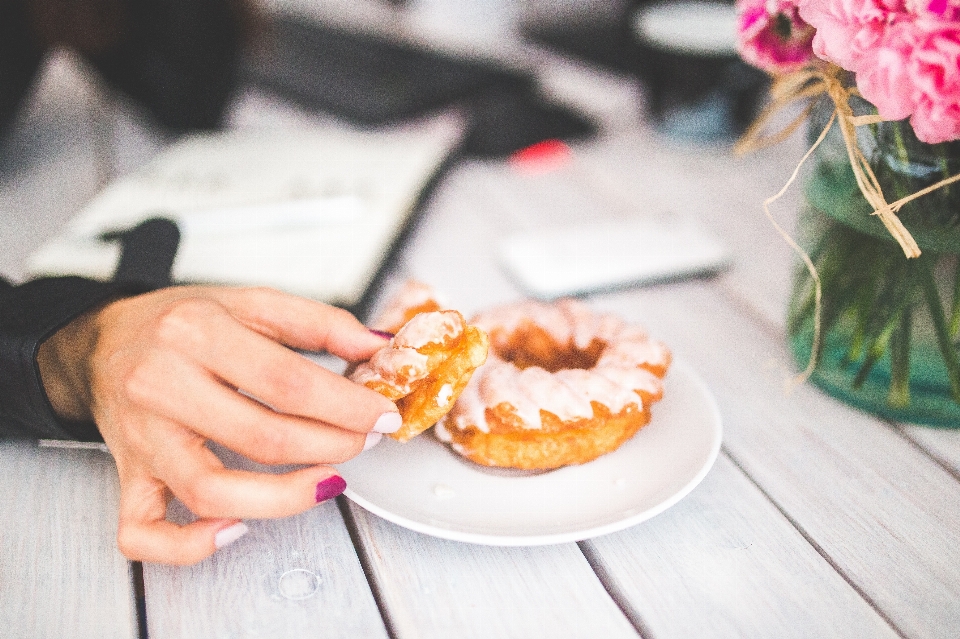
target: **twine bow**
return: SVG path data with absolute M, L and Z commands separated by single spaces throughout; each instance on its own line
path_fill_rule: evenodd
M 734 147 L 734 151 L 741 155 L 785 140 L 806 122 L 815 105 L 811 98 L 826 94 L 834 104 L 834 112 L 818 138 L 797 165 L 788 181 L 778 193 L 765 200 L 763 204 L 764 211 L 776 229 L 802 259 L 814 282 L 815 287 L 814 308 L 814 334 L 810 362 L 795 381 L 801 382 L 810 377 L 816 365 L 821 337 L 821 309 L 822 287 L 818 272 L 809 256 L 773 218 L 769 206 L 783 195 L 796 179 L 802 166 L 823 141 L 834 123 L 839 123 L 850 164 L 860 191 L 893 238 L 897 241 L 907 258 L 918 258 L 922 253 L 913 237 L 896 214 L 906 203 L 959 180 L 960 174 L 942 180 L 892 203 L 886 201 L 878 180 L 856 140 L 856 127 L 885 121 L 878 115 L 856 116 L 850 104 L 850 97 L 858 94 L 857 89 L 844 86 L 842 69 L 832 64 L 811 64 L 790 73 L 774 77 L 770 89 L 770 101 Z M 800 114 L 779 132 L 764 136 L 764 131 L 772 116 L 791 104 L 801 100 L 809 101 Z

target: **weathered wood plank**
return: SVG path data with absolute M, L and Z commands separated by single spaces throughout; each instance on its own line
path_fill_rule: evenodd
M 399 639 L 519 637 L 569 638 L 580 637 L 637 638 L 637 633 L 606 592 L 577 546 L 573 544 L 527 548 L 510 548 L 473 545 L 434 538 L 396 526 L 351 503 L 350 508 L 368 565 L 393 636 Z
M 954 475 L 960 477 L 960 429 L 942 429 L 913 425 L 903 424 L 901 428 L 904 434 L 919 445 L 932 456 L 952 471 Z
M 336 503 L 331 500 L 295 517 L 277 520 L 248 520 L 249 533 L 196 566 L 182 567 L 144 564 L 144 577 L 149 635 L 152 639 L 210 637 L 262 637 L 281 638 L 302 636 L 386 638 L 387 633 L 348 532 Z M 217 452 L 231 467 L 265 471 L 269 470 L 218 447 Z M 189 512 L 176 501 L 172 520 L 189 520 Z
M 129 564 L 117 549 L 115 541 L 119 492 L 116 470 L 110 455 L 99 451 L 38 448 L 35 442 L 0 441 L 0 622 L 0 636 L 23 638 L 104 638 L 131 639 L 137 636 L 137 623 Z
M 817 552 L 724 454 L 698 489 L 674 507 L 650 521 L 621 532 L 580 543 L 582 548 L 626 613 L 651 636 L 663 639 L 736 637 L 744 639 L 834 637 L 871 639 L 892 638 L 899 636 Z

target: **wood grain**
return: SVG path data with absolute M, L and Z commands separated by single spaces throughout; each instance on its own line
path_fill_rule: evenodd
M 113 458 L 99 451 L 43 449 L 30 442 L 0 441 L 0 624 L 0 636 L 25 639 L 70 637 L 131 639 L 138 634 L 129 564 L 117 549 L 115 540 L 119 489 Z
M 939 461 L 956 476 L 960 479 L 960 429 L 943 429 L 905 424 L 900 427 L 904 435 L 916 443 L 932 456 Z
M 247 520 L 251 532 L 197 565 L 186 567 L 144 564 L 144 576 L 150 639 L 209 637 L 297 637 L 302 636 L 387 638 L 386 630 L 335 500 L 329 501 L 297 516 L 276 520 Z M 215 444 L 212 448 L 228 467 L 259 472 L 281 472 L 284 468 L 259 465 Z M 176 499 L 167 517 L 181 524 L 194 516 Z
M 831 636 L 868 639 L 893 638 L 899 636 L 809 544 L 727 457 L 722 455 L 702 484 L 679 504 L 654 519 L 624 531 L 580 543 L 589 559 L 630 617 L 653 637 L 704 639 L 726 637 L 800 639 Z
M 576 545 L 572 544 L 529 548 L 509 548 L 473 545 L 438 539 L 395 526 L 351 503 L 350 507 L 371 577 L 376 586 L 393 636 L 400 639 L 520 637 L 561 639 L 578 637 L 637 638 L 637 633 L 608 595 Z

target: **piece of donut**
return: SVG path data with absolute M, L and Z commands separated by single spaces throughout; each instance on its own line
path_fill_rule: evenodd
M 670 365 L 671 353 L 662 343 L 650 339 L 640 327 L 627 324 L 613 315 L 597 314 L 572 299 L 554 303 L 522 302 L 483 312 L 471 321 L 490 334 L 490 353 L 486 364 L 477 371 L 453 408 L 436 427 L 436 435 L 470 460 L 484 465 L 528 469 L 549 469 L 588 462 L 619 447 L 650 421 L 650 405 L 662 398 L 662 380 Z
M 448 308 L 434 288 L 427 284 L 417 280 L 409 279 L 392 295 L 369 327 L 377 330 L 393 334 L 419 313 L 444 310 Z
M 399 329 L 388 345 L 376 353 L 369 361 L 359 365 L 348 375 L 350 379 L 376 391 L 395 401 L 402 417 L 402 427 L 390 436 L 399 441 L 405 442 L 432 426 L 451 408 L 474 372 L 486 359 L 488 347 L 487 334 L 476 327 L 468 325 L 460 313 L 452 310 L 423 312 L 416 314 Z

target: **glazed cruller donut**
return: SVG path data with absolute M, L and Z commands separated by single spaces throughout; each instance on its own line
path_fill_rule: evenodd
M 396 321 L 405 322 L 398 329 L 391 325 L 385 327 L 397 331 L 387 346 L 376 352 L 370 360 L 357 366 L 349 375 L 350 379 L 376 391 L 395 401 L 402 417 L 402 428 L 389 436 L 402 442 L 407 441 L 433 425 L 449 410 L 466 385 L 475 369 L 483 363 L 487 355 L 488 343 L 486 334 L 474 326 L 467 325 L 462 315 L 456 310 L 425 310 L 413 309 L 400 315 Z
M 640 327 L 628 324 L 612 315 L 596 314 L 575 300 L 564 300 L 553 304 L 522 302 L 483 312 L 471 321 L 490 335 L 490 352 L 486 364 L 477 370 L 451 411 L 438 424 L 434 433 L 459 453 L 479 464 L 526 469 L 548 469 L 587 462 L 617 448 L 650 421 L 650 405 L 663 397 L 662 380 L 671 362 L 671 352 L 661 343 L 650 339 Z

